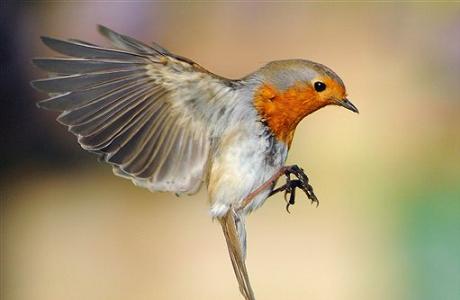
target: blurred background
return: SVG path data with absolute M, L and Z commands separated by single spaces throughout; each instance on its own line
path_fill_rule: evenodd
M 346 83 L 350 98 L 361 112 L 358 116 L 338 107 L 326 108 L 305 119 L 298 128 L 288 162 L 304 166 L 322 203 L 316 209 L 300 193 L 290 215 L 285 212 L 285 203 L 281 196 L 274 197 L 248 219 L 248 267 L 257 299 L 351 299 L 460 299 L 460 4 L 359 4 L 207 2 L 195 3 L 113 2 L 1 1 L 0 6 L 0 98 L 2 105 L 0 123 L 1 271 L 1 300 L 120 299 L 241 299 L 219 224 L 209 218 L 205 191 L 189 198 L 150 192 L 133 186 L 129 181 L 113 176 L 110 167 L 98 162 L 95 157 L 81 150 L 74 137 L 54 121 L 56 113 L 37 110 L 35 102 L 47 96 L 31 89 L 29 81 L 46 75 L 29 63 L 32 57 L 54 55 L 38 40 L 41 35 L 79 39 L 107 45 L 97 33 L 95 24 L 102 24 L 146 42 L 155 41 L 173 52 L 191 58 L 215 73 L 236 79 L 275 59 L 306 58 L 326 64 L 338 73 Z

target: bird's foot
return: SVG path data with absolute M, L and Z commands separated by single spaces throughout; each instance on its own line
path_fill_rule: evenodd
M 284 197 L 287 203 L 286 209 L 289 214 L 289 207 L 295 203 L 295 196 L 296 188 L 300 188 L 307 196 L 311 201 L 312 203 L 316 203 L 317 207 L 319 205 L 319 201 L 314 193 L 313 188 L 309 183 L 309 180 L 303 169 L 295 165 L 284 167 L 284 172 L 283 172 L 286 177 L 286 183 L 280 187 L 275 189 L 271 192 L 269 196 L 271 196 L 279 192 L 284 191 Z M 291 175 L 293 175 L 298 179 L 291 179 Z M 289 194 L 289 199 L 287 198 Z

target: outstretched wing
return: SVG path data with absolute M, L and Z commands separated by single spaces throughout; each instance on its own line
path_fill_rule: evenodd
M 158 45 L 149 46 L 126 36 L 114 32 L 107 28 L 100 26 L 99 31 L 109 39 L 117 49 L 110 49 L 75 40 L 66 41 L 45 37 L 41 39 L 51 49 L 70 57 L 64 58 L 43 58 L 33 59 L 36 65 L 50 73 L 50 78 L 32 81 L 34 88 L 50 93 L 51 98 L 39 102 L 38 107 L 61 112 L 57 120 L 68 127 L 69 131 L 76 135 L 81 146 L 86 150 L 100 154 L 105 161 L 113 165 L 114 173 L 129 178 L 136 184 L 157 191 L 169 191 L 179 193 L 195 193 L 199 188 L 205 175 L 210 143 L 207 121 L 212 113 L 212 104 L 224 100 L 232 94 L 231 81 L 212 74 L 190 60 L 174 55 Z

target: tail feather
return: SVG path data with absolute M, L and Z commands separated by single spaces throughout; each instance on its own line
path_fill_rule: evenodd
M 234 212 L 231 209 L 225 216 L 219 219 L 225 236 L 231 260 L 236 277 L 238 281 L 240 290 L 242 294 L 246 300 L 255 300 L 254 294 L 252 290 L 247 272 L 246 266 L 244 260 L 243 246 L 239 238 L 239 234 L 237 228 L 237 221 L 235 218 Z

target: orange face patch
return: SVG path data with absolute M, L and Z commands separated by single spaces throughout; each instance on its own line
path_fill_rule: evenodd
M 304 117 L 329 103 L 326 98 L 320 97 L 320 94 L 316 92 L 312 86 L 306 84 L 300 83 L 284 91 L 279 91 L 273 86 L 264 84 L 256 91 L 254 99 L 254 105 L 262 119 L 266 122 L 277 139 L 283 142 L 290 147 L 296 126 Z
M 331 101 L 328 99 L 342 99 L 346 97 L 346 92 L 343 86 L 336 81 L 328 77 L 323 77 L 325 78 L 320 78 L 319 81 L 321 81 L 326 84 L 327 89 L 323 92 L 319 93 L 319 97 L 324 101 Z

